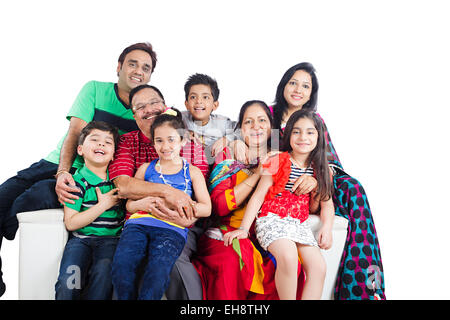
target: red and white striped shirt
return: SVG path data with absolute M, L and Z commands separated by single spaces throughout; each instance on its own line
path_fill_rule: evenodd
M 142 164 L 159 158 L 151 140 L 146 137 L 140 130 L 137 130 L 121 135 L 113 160 L 109 166 L 109 178 L 112 180 L 117 177 L 123 175 L 134 177 L 137 170 Z M 182 148 L 180 154 L 185 159 L 191 164 L 199 168 L 207 181 L 209 174 L 209 166 L 202 145 L 194 143 L 193 141 L 188 141 Z

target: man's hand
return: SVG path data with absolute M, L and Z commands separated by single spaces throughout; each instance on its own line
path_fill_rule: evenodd
M 196 215 L 195 201 L 191 199 L 191 197 L 182 191 L 174 188 L 172 188 L 170 192 L 166 193 L 165 197 L 164 197 L 167 204 L 170 209 L 177 211 L 180 217 L 184 217 L 188 219 L 193 219 Z
M 192 225 L 197 219 L 193 218 L 194 219 L 188 219 L 185 217 L 180 217 L 179 213 L 176 211 L 170 209 L 166 206 L 164 204 L 162 205 L 157 205 L 152 209 L 151 213 L 158 218 L 164 220 L 168 222 L 174 223 L 180 226 L 184 227 L 188 227 Z
M 224 137 L 215 141 L 211 148 L 211 153 L 213 157 L 215 157 L 221 153 L 225 148 L 228 144 L 228 141 L 226 137 Z
M 194 223 L 196 219 L 187 219 L 185 216 L 181 217 L 177 211 L 169 209 L 163 199 L 158 197 L 149 196 L 139 200 L 134 201 L 134 208 L 150 213 L 158 218 L 168 222 L 174 223 L 181 226 L 186 227 L 190 226 Z
M 80 189 L 75 186 L 75 183 L 71 174 L 67 172 L 68 173 L 63 173 L 58 175 L 55 188 L 55 191 L 58 197 L 58 200 L 63 206 L 65 202 L 73 204 L 75 203 L 74 200 L 78 200 L 76 199 L 80 198 L 72 193 L 73 192 L 75 193 L 80 192 Z
M 75 202 L 71 199 L 78 199 L 78 197 L 71 194 L 70 192 L 80 192 L 80 190 L 75 187 L 75 183 L 70 173 L 63 170 L 69 170 L 72 165 L 77 153 L 76 148 L 77 150 L 78 139 L 82 129 L 87 125 L 87 122 L 77 117 L 71 117 L 68 131 L 61 148 L 60 155 L 56 186 L 55 187 L 55 191 L 58 197 L 58 201 L 63 205 L 65 201 L 72 204 Z

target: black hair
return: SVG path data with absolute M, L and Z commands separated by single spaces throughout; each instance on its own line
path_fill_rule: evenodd
M 306 118 L 312 121 L 318 133 L 317 145 L 308 157 L 308 161 L 312 167 L 313 167 L 318 184 L 317 195 L 321 201 L 323 200 L 327 200 L 331 197 L 333 189 L 330 178 L 330 175 L 327 158 L 327 145 L 325 135 L 325 128 L 323 122 L 315 112 L 301 109 L 292 114 L 289 119 L 284 130 L 281 150 L 287 152 L 293 151 L 290 142 L 292 132 L 295 124 L 299 119 Z
M 186 82 L 184 86 L 185 96 L 185 100 L 187 101 L 192 86 L 195 85 L 201 84 L 209 86 L 213 97 L 213 100 L 216 101 L 218 100 L 220 91 L 216 80 L 205 74 L 201 74 L 197 73 L 192 75 L 191 75 Z
M 114 126 L 106 122 L 102 121 L 91 121 L 81 130 L 78 141 L 78 145 L 82 145 L 84 142 L 86 138 L 92 131 L 96 129 L 102 131 L 110 133 L 113 137 L 114 143 L 114 147 L 116 148 L 118 143 L 119 137 L 119 133 L 117 127 Z
M 140 91 L 147 88 L 154 90 L 160 96 L 163 101 L 165 100 L 160 90 L 154 86 L 146 84 L 135 87 L 131 90 L 129 94 L 129 103 L 131 107 L 132 100 L 135 94 Z M 134 111 L 133 112 L 134 114 Z
M 244 115 L 246 111 L 251 105 L 256 104 L 260 105 L 262 107 L 269 119 L 271 128 L 273 127 L 273 120 L 271 112 L 269 108 L 265 102 L 261 100 L 249 100 L 243 104 L 240 110 L 237 123 L 235 129 L 240 129 L 242 126 Z
M 153 122 L 150 129 L 150 133 L 153 140 L 154 139 L 154 135 L 155 129 L 165 124 L 169 124 L 172 127 L 177 130 L 180 135 L 181 138 L 183 139 L 186 128 L 186 127 L 183 120 L 181 112 L 177 109 L 173 107 L 167 110 L 174 110 L 176 113 L 176 115 L 172 115 L 167 113 L 163 113 L 157 116 Z
M 241 129 L 244 119 L 245 112 L 246 112 L 249 107 L 255 104 L 259 105 L 264 111 L 269 119 L 270 124 L 270 128 L 273 129 L 273 120 L 271 112 L 269 108 L 265 102 L 261 100 L 249 100 L 243 104 L 240 110 L 238 120 L 236 125 L 235 130 Z M 270 137 L 267 141 L 267 145 L 269 149 L 271 145 L 271 138 Z
M 284 96 L 284 90 L 287 83 L 291 79 L 295 72 L 299 70 L 303 70 L 308 73 L 311 77 L 312 83 L 312 89 L 310 99 L 303 105 L 302 110 L 316 111 L 317 107 L 317 103 L 319 84 L 315 73 L 315 69 L 311 63 L 306 62 L 302 62 L 293 66 L 286 71 L 282 77 L 277 87 L 275 99 L 275 103 L 273 107 L 274 128 L 281 129 L 281 123 L 284 113 L 287 112 L 288 106 L 287 102 Z
M 122 64 L 124 62 L 126 55 L 132 51 L 137 50 L 141 50 L 146 52 L 150 55 L 152 62 L 152 69 L 151 74 L 154 70 L 157 62 L 157 58 L 156 54 L 153 50 L 153 49 L 152 45 L 148 42 L 142 42 L 140 43 L 136 43 L 129 46 L 123 50 L 118 59 L 118 62 Z

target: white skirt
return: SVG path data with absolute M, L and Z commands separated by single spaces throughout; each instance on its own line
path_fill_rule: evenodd
M 307 221 L 300 223 L 300 220 L 288 216 L 284 218 L 281 218 L 276 214 L 269 212 L 269 215 L 256 219 L 255 229 L 257 238 L 262 248 L 266 250 L 273 241 L 281 239 L 289 239 L 300 244 L 319 247 L 316 240 Z

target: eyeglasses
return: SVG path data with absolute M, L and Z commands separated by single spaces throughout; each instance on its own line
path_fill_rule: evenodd
M 144 103 L 140 103 L 133 105 L 133 111 L 135 112 L 143 110 L 149 104 L 152 109 L 158 107 L 164 107 L 165 105 L 165 104 L 164 100 L 158 99 L 154 99 L 156 100 L 151 100 L 150 102 Z

